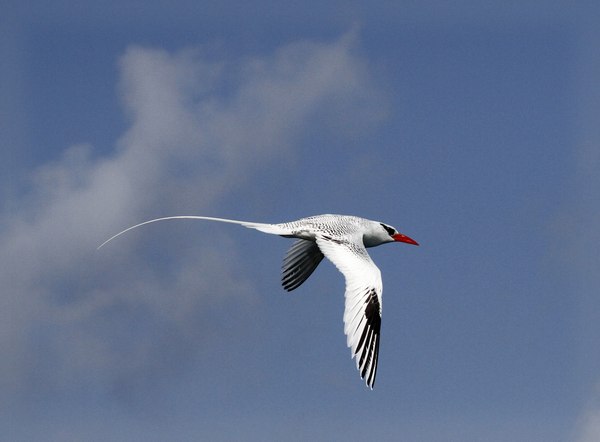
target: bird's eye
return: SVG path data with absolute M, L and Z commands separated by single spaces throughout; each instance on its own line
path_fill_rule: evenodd
M 396 233 L 395 229 L 382 223 L 381 224 L 381 225 L 391 237 L 393 235 Z

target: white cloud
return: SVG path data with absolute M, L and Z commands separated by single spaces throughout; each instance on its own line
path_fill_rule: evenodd
M 121 228 L 147 218 L 189 210 L 195 213 L 212 213 L 213 206 L 265 168 L 288 155 L 300 130 L 313 116 L 330 108 L 329 118 L 362 119 L 368 117 L 372 95 L 363 63 L 352 53 L 353 37 L 347 36 L 332 44 L 298 43 L 284 47 L 271 56 L 255 57 L 236 63 L 206 61 L 199 50 L 187 50 L 172 54 L 164 50 L 130 47 L 120 61 L 121 93 L 131 121 L 128 130 L 118 141 L 111 157 L 95 157 L 92 145 L 68 147 L 60 159 L 33 172 L 30 191 L 0 217 L 0 278 L 3 288 L 0 298 L 0 389 L 5 392 L 51 391 L 86 382 L 114 382 L 132 375 L 149 376 L 167 362 L 160 355 L 178 348 L 185 352 L 209 334 L 211 302 L 217 301 L 251 302 L 252 287 L 229 270 L 236 259 L 234 245 L 219 237 L 228 247 L 206 246 L 202 250 L 184 249 L 172 254 L 166 267 L 160 257 L 144 254 L 134 236 L 115 247 L 97 252 L 96 245 Z
M 600 437 L 600 407 L 592 407 L 586 411 L 580 419 L 576 436 L 576 440 L 579 442 L 597 442 Z
M 586 405 L 582 411 L 575 428 L 575 439 L 579 442 L 594 442 L 600 440 L 600 397 L 598 389 L 600 377 L 600 355 L 597 350 L 600 339 L 600 328 L 598 318 L 600 311 L 600 278 L 598 272 L 600 265 L 598 246 L 600 242 L 600 227 L 598 223 L 600 216 L 600 203 L 598 199 L 600 158 L 600 120 L 600 97 L 597 86 L 600 75 L 600 58 L 597 51 L 600 36 L 595 21 L 591 18 L 598 16 L 589 12 L 579 17 L 580 27 L 577 66 L 574 85 L 577 93 L 577 109 L 578 113 L 576 123 L 578 148 L 576 153 L 577 167 L 574 186 L 577 193 L 569 214 L 567 227 L 572 237 L 567 239 L 568 245 L 563 255 L 564 265 L 569 271 L 574 281 L 573 286 L 577 296 L 578 306 L 577 341 L 579 357 L 576 366 L 577 374 L 585 387 L 590 389 Z

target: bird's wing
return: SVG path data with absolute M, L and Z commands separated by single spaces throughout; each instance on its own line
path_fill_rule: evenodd
M 331 238 L 325 235 L 317 235 L 316 242 L 321 251 L 338 269 L 344 275 L 346 284 L 345 293 L 344 329 L 347 338 L 347 344 L 350 348 L 361 376 L 365 381 L 368 387 L 373 388 L 377 369 L 380 338 L 382 295 L 382 283 L 380 271 L 370 258 L 362 242 L 362 238 L 357 236 L 346 239 Z
M 313 272 L 322 260 L 324 256 L 314 241 L 299 239 L 293 243 L 293 244 L 285 256 L 282 267 L 282 284 L 284 289 L 288 291 L 292 291 L 301 285 Z

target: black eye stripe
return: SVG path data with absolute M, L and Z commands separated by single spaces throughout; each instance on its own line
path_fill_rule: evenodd
M 390 236 L 394 234 L 395 234 L 395 230 L 392 228 L 382 223 L 380 223 L 381 225 L 387 232 Z

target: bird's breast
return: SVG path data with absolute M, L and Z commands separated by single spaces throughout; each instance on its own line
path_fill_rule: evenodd
M 316 240 L 316 236 L 315 232 L 313 232 L 306 230 L 298 230 L 293 233 L 293 237 L 297 238 L 311 241 L 315 241 Z

